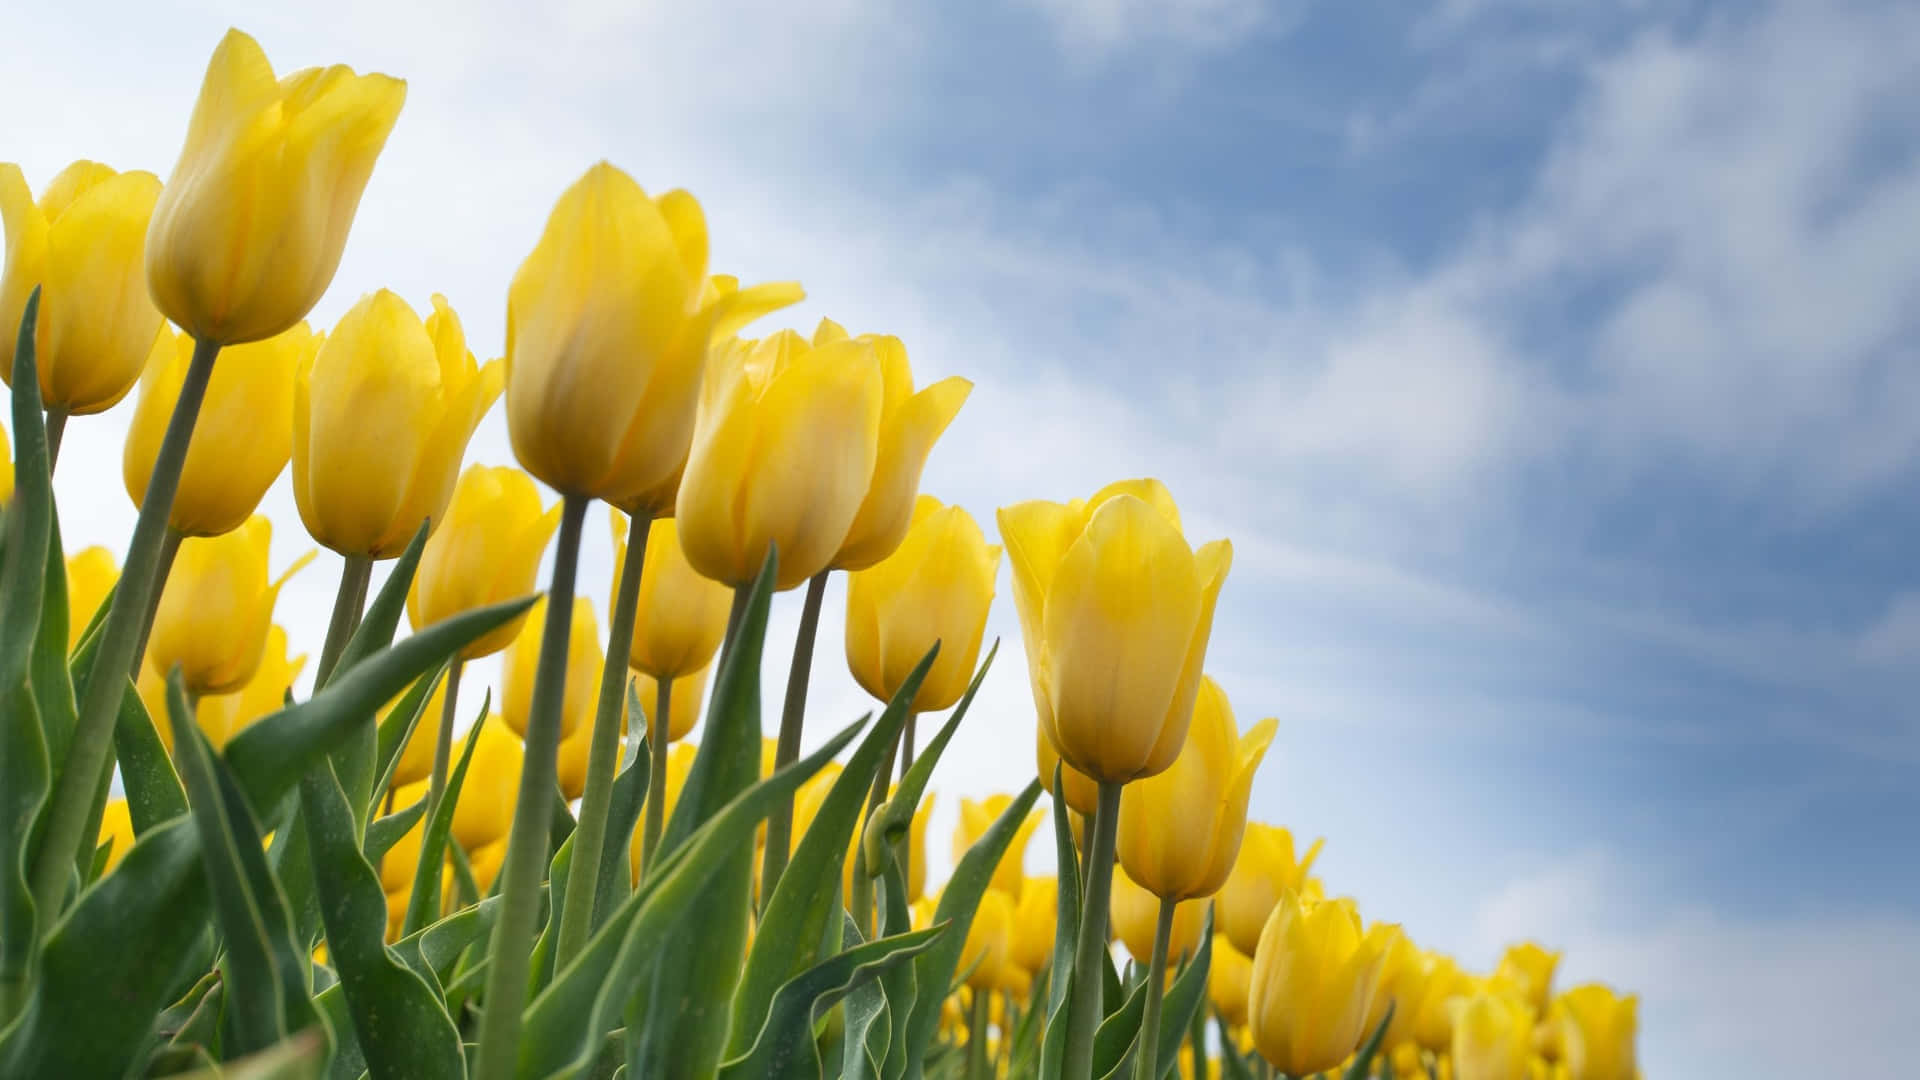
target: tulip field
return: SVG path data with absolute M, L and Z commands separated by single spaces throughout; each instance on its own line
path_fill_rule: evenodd
M 822 321 L 808 332 L 756 327 L 804 297 L 798 283 L 743 283 L 708 266 L 708 220 L 687 191 L 653 194 L 604 161 L 566 188 L 511 280 L 503 358 L 480 362 L 449 299 L 368 292 L 329 328 L 305 321 L 334 280 L 361 198 L 407 97 L 404 81 L 336 66 L 277 75 L 258 42 L 235 30 L 216 46 L 170 176 L 79 162 L 31 190 L 19 167 L 0 163 L 7 259 L 0 285 L 0 367 L 11 389 L 0 523 L 0 1077 L 568 1077 L 1139 1080 L 1168 1077 L 1634 1080 L 1637 998 L 1602 985 L 1558 986 L 1559 952 L 1520 942 L 1480 968 L 1427 948 L 1314 873 L 1321 843 L 1247 816 L 1275 720 L 1245 724 L 1206 666 L 1216 601 L 1232 584 L 1229 540 L 1187 537 L 1172 493 L 1150 478 L 1001 507 L 988 524 L 920 489 L 923 467 L 972 389 L 960 376 L 917 382 L 902 340 Z M 71 418 L 128 409 L 121 482 L 139 513 L 130 537 L 64 536 L 51 485 Z M 990 722 L 1021 750 L 993 795 L 959 799 L 951 865 L 928 866 L 930 786 L 957 730 Z M 982 640 L 1004 563 L 1033 690 L 1030 716 L 969 715 L 1000 646 Z M 845 574 L 845 663 L 874 710 L 860 718 L 807 707 L 825 584 Z M 331 619 L 303 626 L 275 612 L 285 582 L 339 569 Z M 517 467 L 466 464 L 469 439 L 492 408 L 503 407 Z M 581 573 L 582 535 L 612 529 L 613 580 Z M 299 520 L 268 521 L 260 501 L 288 468 Z M 788 591 L 801 612 L 796 640 L 769 640 L 770 605 Z M 467 663 L 499 654 L 498 688 L 461 676 Z M 777 700 L 760 683 L 763 657 L 793 671 Z M 604 637 L 589 597 L 611 596 Z

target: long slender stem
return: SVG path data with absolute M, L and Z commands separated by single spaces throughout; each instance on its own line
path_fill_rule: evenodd
M 1074 980 L 1071 994 L 1063 1072 L 1065 1080 L 1092 1080 L 1094 1037 L 1101 1015 L 1103 983 L 1101 955 L 1107 944 L 1106 931 L 1116 835 L 1122 785 L 1101 781 L 1095 815 L 1089 824 L 1090 840 L 1085 869 L 1086 885 L 1074 956 Z
M 101 774 L 107 766 L 114 724 L 135 648 L 145 633 L 149 598 L 155 588 L 156 570 L 180 473 L 220 345 L 197 341 L 141 506 L 126 558 L 102 631 L 96 661 L 82 694 L 70 750 L 53 790 L 40 849 L 32 873 L 33 894 L 45 926 L 53 926 Z
M 645 550 L 652 517 L 643 513 L 630 518 L 626 549 L 613 608 L 594 725 L 590 741 L 585 785 L 573 840 L 574 845 L 554 958 L 555 971 L 562 971 L 590 937 L 616 764 L 618 759 L 621 717 Z
M 49 474 L 53 472 L 56 467 L 65 426 L 69 417 L 68 411 L 63 407 L 48 407 L 45 416 L 45 425 L 49 456 Z
M 672 678 L 658 679 L 655 708 L 649 718 L 648 735 L 650 777 L 646 798 L 641 867 L 643 877 L 652 860 L 663 832 L 668 780 L 668 760 L 670 729 Z
M 1170 940 L 1176 906 L 1175 902 L 1161 897 L 1144 1004 L 1143 1020 L 1136 1045 L 1135 1080 L 1155 1080 L 1158 1074 L 1157 1063 L 1160 1025 Z
M 434 756 L 430 774 L 426 808 L 423 820 L 430 822 L 437 812 L 440 801 L 444 796 L 450 764 L 452 734 L 457 715 L 459 689 L 465 661 L 457 652 L 449 665 L 443 695 L 443 706 L 437 721 Z M 436 920 L 440 912 L 440 894 L 436 891 L 430 902 L 430 917 Z M 390 787 L 387 796 L 389 814 L 394 795 Z
M 184 535 L 169 525 L 163 536 L 155 571 L 154 585 L 150 592 L 141 629 L 130 666 L 129 677 L 137 681 L 153 623 L 164 594 L 164 590 Z
M 563 512 L 526 732 L 524 757 L 516 807 L 499 884 L 501 903 L 491 940 L 476 1063 L 476 1080 L 504 1080 L 514 1074 L 538 906 L 541 871 L 546 861 L 556 783 L 556 764 L 581 531 L 589 499 L 571 494 L 564 497 Z
M 326 636 L 316 673 L 315 686 L 316 692 L 327 684 L 361 618 L 371 574 L 372 560 L 366 556 L 349 555 L 344 557 L 343 569 Z
M 1194 1009 L 1188 1033 L 1191 1061 L 1191 1070 L 1194 1080 L 1209 1080 L 1209 1067 L 1205 1051 L 1206 1007 Z
M 988 1028 L 990 1021 L 989 997 L 986 991 L 975 989 L 970 992 L 972 1001 L 971 1020 L 969 1027 L 967 1065 L 966 1074 L 969 1080 L 987 1080 L 987 1066 Z
M 783 768 L 798 759 L 815 642 L 828 570 L 824 570 L 809 578 L 793 654 L 776 748 L 775 769 Z M 792 798 L 781 799 L 768 819 L 761 877 L 761 895 L 770 896 L 786 866 L 790 853 L 792 813 Z

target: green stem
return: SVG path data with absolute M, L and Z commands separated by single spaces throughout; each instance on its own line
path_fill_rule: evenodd
M 582 523 L 589 501 L 584 495 L 566 494 L 525 738 L 525 754 L 507 852 L 498 885 L 501 901 L 490 944 L 475 1071 L 476 1080 L 506 1080 L 514 1074 L 535 928 L 540 899 L 540 880 L 547 857 L 556 783 L 556 763 Z
M 668 761 L 672 678 L 657 679 L 656 703 L 648 724 L 648 735 L 650 778 L 646 796 L 641 870 L 643 877 L 659 844 L 663 830 L 668 780 Z
M 652 519 L 651 514 L 639 513 L 630 518 L 626 549 L 613 608 L 580 810 L 573 839 L 574 844 L 554 957 L 554 971 L 562 971 L 590 938 L 619 744 L 621 721 L 644 555 Z
M 1160 1026 L 1170 939 L 1176 906 L 1175 902 L 1160 898 L 1155 936 L 1147 983 L 1143 1019 L 1136 1045 L 1135 1080 L 1155 1080 L 1158 1074 L 1157 1061 Z
M 156 570 L 187 450 L 220 345 L 198 340 L 149 480 L 115 593 L 103 626 L 95 663 L 82 694 L 68 756 L 54 786 L 40 848 L 32 872 L 33 895 L 44 927 L 53 927 L 101 775 L 108 765 L 114 725 L 137 643 L 145 634 L 149 599 L 155 588 Z
M 373 562 L 369 556 L 348 555 L 344 557 L 342 573 L 327 632 L 316 673 L 314 688 L 316 692 L 327 684 L 362 617 Z
M 137 682 L 152 626 L 164 593 L 164 589 L 184 536 L 177 530 L 168 525 L 162 540 L 160 552 L 156 565 L 154 585 L 150 593 L 141 629 L 131 662 L 129 677 Z
M 853 891 L 849 903 L 849 910 L 864 937 L 871 941 L 875 935 L 874 902 L 873 890 L 876 874 L 869 872 L 864 838 L 867 825 L 887 797 L 891 772 L 891 763 L 898 750 L 900 736 L 896 737 L 873 780 L 865 810 L 856 826 L 855 837 L 855 863 L 853 875 Z M 770 895 L 763 887 L 762 896 Z
M 829 571 L 824 570 L 809 578 L 789 674 L 775 757 L 775 770 L 782 768 L 798 760 L 815 643 L 825 585 Z M 761 878 L 761 896 L 770 896 L 787 864 L 791 840 L 792 798 L 779 800 L 768 820 Z
M 1106 932 L 1114 852 L 1122 786 L 1116 783 L 1100 782 L 1097 808 L 1088 829 L 1090 836 L 1085 872 L 1084 904 L 1076 940 L 1073 981 L 1062 1075 L 1066 1080 L 1092 1080 L 1094 1037 L 1101 1017 L 1103 980 L 1101 956 L 1107 945 Z
M 1191 1059 L 1191 1070 L 1194 1080 L 1208 1080 L 1209 1069 L 1205 1049 L 1206 1010 L 1204 1006 L 1194 1010 L 1188 1033 Z
M 450 763 L 453 728 L 457 718 L 458 696 L 465 658 L 457 652 L 452 659 L 446 677 L 442 709 L 438 719 L 435 737 L 435 750 L 430 776 L 424 821 L 431 822 L 445 793 Z M 440 913 L 440 893 L 435 891 L 430 902 L 430 921 L 437 920 Z M 394 795 L 391 786 L 387 793 L 388 812 L 391 813 Z
M 972 1012 L 968 1038 L 967 1077 L 971 1080 L 987 1080 L 987 1049 L 988 1045 L 987 1030 L 990 1021 L 989 996 L 985 991 L 974 988 L 971 992 Z
M 49 457 L 49 474 L 56 468 L 64 430 L 70 414 L 65 408 L 56 406 L 46 408 L 45 419 L 45 426 Z

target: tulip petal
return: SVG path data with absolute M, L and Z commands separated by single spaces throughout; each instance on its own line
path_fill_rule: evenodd
M 931 450 L 969 396 L 973 383 L 961 377 L 948 377 L 907 398 L 883 423 L 875 469 L 867 494 L 835 561 L 845 569 L 860 569 L 886 558 L 899 544 L 911 520 L 913 500 Z

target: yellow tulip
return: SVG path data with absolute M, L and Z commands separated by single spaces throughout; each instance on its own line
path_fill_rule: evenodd
M 915 712 L 947 709 L 960 699 L 973 675 L 993 594 L 1001 550 L 986 543 L 978 526 L 962 507 L 944 505 L 929 495 L 918 499 L 911 528 L 892 555 L 848 576 L 846 647 L 850 668 L 862 688 L 882 702 L 889 702 L 936 641 L 942 647 L 913 701 Z
M 1388 951 L 1373 1009 L 1366 1020 L 1365 1029 L 1369 1034 L 1385 1019 L 1389 1004 L 1394 1008 L 1392 1022 L 1382 1041 L 1382 1049 L 1389 1050 L 1413 1042 L 1418 1020 L 1432 980 L 1433 960 L 1409 939 L 1403 935 L 1396 937 Z
M 672 518 L 655 519 L 648 531 L 640 579 L 634 632 L 629 655 L 630 668 L 655 678 L 683 678 L 710 665 L 724 637 L 733 595 L 727 587 L 703 577 L 689 564 L 680 546 L 678 525 Z M 620 592 L 620 569 L 625 561 L 627 528 L 624 517 L 615 509 L 612 515 L 615 572 L 610 597 Z
M 104 872 L 111 872 L 125 856 L 135 840 L 127 799 L 117 798 L 109 801 L 105 806 L 101 822 L 100 842 L 110 845 Z
M 1571 1080 L 1634 1080 L 1638 1070 L 1636 1049 L 1638 995 L 1618 996 L 1607 987 L 1597 984 L 1588 984 L 1573 988 L 1555 999 L 1552 1012 L 1562 1041 L 1566 1068 Z
M 1561 955 L 1559 951 L 1550 951 L 1533 942 L 1526 942 L 1509 947 L 1503 955 L 1494 975 L 1496 979 L 1512 984 L 1537 1015 L 1544 1015 L 1551 996 L 1553 976 Z
M 1136 882 L 1121 868 L 1115 868 L 1112 879 L 1109 911 L 1112 930 L 1134 958 L 1143 965 L 1150 964 L 1157 927 L 1160 898 Z M 1169 941 L 1169 971 L 1185 955 L 1193 953 L 1200 946 L 1209 900 L 1181 902 L 1176 905 Z
M 653 199 L 627 174 L 603 161 L 591 168 L 559 198 L 537 245 L 516 271 L 509 291 L 506 339 L 508 424 L 515 454 L 528 471 L 563 493 L 596 497 L 627 510 L 663 514 L 673 505 L 675 478 L 686 463 L 709 342 L 804 296 L 797 284 L 783 283 L 738 290 L 732 279 L 707 277 L 707 233 L 704 214 L 693 196 L 678 189 Z
M 951 376 L 915 392 L 906 349 L 897 337 L 890 335 L 863 335 L 861 339 L 871 344 L 882 368 L 883 394 L 877 460 L 865 497 L 832 564 L 846 570 L 862 570 L 890 557 L 902 543 L 917 512 L 915 497 L 928 454 L 971 393 L 971 381 Z M 844 329 L 826 319 L 816 335 L 816 342 L 847 337 Z
M 957 860 L 985 834 L 1013 802 L 1013 796 L 1002 793 L 988 796 L 983 799 L 960 799 L 960 820 L 953 828 L 953 857 Z M 1044 811 L 1034 810 L 1014 828 L 1012 840 L 1000 857 L 1000 863 L 993 868 L 993 887 L 1017 899 L 1020 895 L 1020 884 L 1026 873 L 1027 843 L 1046 815 Z
M 1203 677 L 1181 752 L 1169 769 L 1127 785 L 1123 790 L 1117 838 L 1117 856 L 1133 880 L 1166 899 L 1183 900 L 1213 895 L 1224 884 L 1239 854 L 1252 779 L 1274 735 L 1277 721 L 1267 717 L 1241 737 L 1227 696 L 1210 677 Z
M 566 671 L 564 697 L 559 716 L 562 740 L 584 725 L 590 727 L 597 709 L 597 699 L 604 655 L 590 598 L 579 596 L 574 598 Z M 501 709 L 506 725 L 523 738 L 531 710 L 533 687 L 539 659 L 547 599 L 543 596 L 531 606 L 520 633 L 509 643 L 502 659 Z
M 1452 1045 L 1455 1004 L 1472 991 L 1471 981 L 1452 958 L 1440 953 L 1428 953 L 1427 984 L 1415 1014 L 1414 1038 L 1421 1048 L 1436 1053 L 1445 1054 Z
M 790 589 L 830 566 L 862 505 L 875 470 L 884 393 L 882 369 L 871 342 L 820 334 L 813 344 L 792 331 L 781 331 L 760 341 L 736 341 L 712 353 L 676 507 L 681 543 L 690 563 L 703 575 L 733 586 L 752 582 L 772 545 L 778 548 L 777 589 Z
M 483 898 L 492 889 L 504 862 L 507 843 L 504 838 L 480 847 L 469 855 L 469 867 L 474 878 L 477 891 Z
M 461 788 L 452 823 L 452 834 L 465 850 L 472 852 L 507 836 L 516 809 L 524 752 L 521 742 L 503 722 L 497 713 L 486 718 Z M 398 805 L 412 801 L 403 793 L 396 796 Z
M 1027 502 L 999 510 L 1000 531 L 1012 562 L 1015 600 L 1021 619 L 1034 695 L 1042 729 L 1065 761 L 1098 782 L 1125 783 L 1166 770 L 1179 753 L 1196 696 L 1217 597 L 1231 562 L 1231 545 L 1222 539 L 1192 550 L 1181 533 L 1177 509 L 1163 485 L 1154 479 L 1111 484 L 1084 503 Z
M 65 564 L 68 594 L 69 650 L 77 646 L 90 621 L 117 581 L 118 569 L 112 555 L 106 548 L 95 545 L 66 557 Z
M 1525 1000 L 1507 995 L 1485 993 L 1456 1001 L 1451 1054 L 1456 1074 L 1463 1080 L 1528 1080 L 1534 1012 Z
M 294 409 L 293 488 L 302 519 L 316 540 L 342 554 L 386 558 L 398 556 L 424 520 L 437 527 L 450 499 L 467 444 L 479 420 L 501 391 L 499 363 L 477 366 L 458 319 L 442 295 L 433 296 L 434 311 L 424 323 L 400 297 L 384 289 L 363 297 L 340 321 L 297 382 Z
M 0 376 L 10 387 L 16 344 L 27 298 L 37 284 L 42 290 L 35 335 L 38 376 L 45 408 L 80 415 L 102 412 L 123 398 L 138 380 L 162 320 L 147 290 L 145 267 L 146 232 L 162 187 L 152 172 L 119 172 L 95 162 L 77 161 L 57 175 L 35 204 L 19 166 L 0 162 L 0 218 L 5 219 L 6 249 L 4 276 L 0 278 Z
M 667 788 L 663 801 L 664 820 L 670 822 L 679 795 L 685 784 L 697 752 L 697 747 L 691 743 L 681 742 L 670 747 L 667 763 Z M 630 869 L 634 882 L 638 882 L 645 849 L 644 829 L 636 828 L 633 832 L 629 847 Z M 654 793 L 649 792 L 648 798 L 654 797 Z
M 230 693 L 248 684 L 260 665 L 278 592 L 287 580 L 315 557 L 307 552 L 276 580 L 268 580 L 268 554 L 272 529 L 269 520 L 256 514 L 234 531 L 221 536 L 185 539 L 180 545 L 155 614 L 147 652 L 148 665 L 163 678 L 177 664 L 182 668 L 185 687 L 193 695 Z
M 1293 836 L 1287 828 L 1257 823 L 1248 823 L 1237 860 L 1217 896 L 1219 926 L 1240 951 L 1252 956 L 1269 915 L 1281 894 L 1289 889 L 1299 893 L 1306 889 L 1309 871 L 1325 841 L 1318 839 L 1296 860 Z
M 580 798 L 584 794 L 587 768 L 593 733 L 593 722 L 583 722 L 573 732 L 562 739 L 558 747 L 556 763 L 556 778 L 562 794 L 569 801 Z M 628 731 L 628 715 L 623 703 L 618 722 L 619 736 L 624 739 Z
M 1054 947 L 1057 918 L 1058 881 L 1055 876 L 1028 878 L 1021 886 L 1014 914 L 1012 942 L 1012 957 L 1017 964 L 1030 974 L 1037 974 L 1050 964 Z
M 1399 928 L 1381 923 L 1364 930 L 1352 901 L 1344 899 L 1314 903 L 1288 890 L 1278 901 L 1264 928 L 1254 956 L 1248 996 L 1249 1021 L 1257 1048 L 1268 1062 L 1288 1075 L 1304 1075 L 1331 1069 L 1353 1054 L 1367 1033 L 1364 1027 L 1378 989 L 1387 950 Z
M 1060 773 L 1064 796 L 1069 807 L 1078 813 L 1076 819 L 1092 816 L 1097 806 L 1098 788 L 1097 783 L 1070 765 L 1065 765 L 1044 729 L 1036 725 L 1037 773 L 1044 784 L 1051 793 L 1057 766 Z
M 1005 969 L 1012 964 L 1010 953 L 1013 918 L 1013 900 L 1004 893 L 990 887 L 982 894 L 967 931 L 957 969 L 965 974 L 966 984 L 977 991 L 1002 989 L 1007 983 Z
M 409 622 L 418 630 L 471 610 L 534 593 L 539 563 L 561 517 L 558 503 L 543 512 L 540 495 L 530 477 L 516 469 L 475 464 L 461 474 L 439 524 L 425 545 L 408 597 Z M 468 661 L 497 652 L 512 642 L 526 621 L 523 615 L 480 637 L 461 651 L 461 657 Z
M 703 696 L 714 665 L 710 664 L 673 681 L 668 710 L 668 742 L 677 742 L 690 734 L 702 715 Z M 635 691 L 646 713 L 650 716 L 657 704 L 658 683 L 651 675 L 635 671 L 632 676 Z
M 307 658 L 304 654 L 289 658 L 287 634 L 281 626 L 274 625 L 269 628 L 262 659 L 252 678 L 240 690 L 224 694 L 210 694 L 201 698 L 196 709 L 196 720 L 216 751 L 252 723 L 285 707 L 287 693 L 303 669 Z
M 300 370 L 312 361 L 324 339 L 302 322 L 271 338 L 231 348 L 215 366 L 191 438 L 168 524 L 188 536 L 210 536 L 230 532 L 250 516 L 287 464 L 292 449 L 295 388 Z M 144 498 L 157 456 L 185 378 L 193 348 L 192 339 L 163 325 L 153 345 L 123 452 L 123 480 L 136 507 Z
M 1246 1025 L 1249 988 L 1253 964 L 1252 960 L 1239 952 L 1223 934 L 1215 933 L 1208 973 L 1208 992 L 1210 1001 L 1232 1029 Z
M 230 29 L 212 56 L 181 155 L 154 209 L 146 243 L 147 277 L 154 301 L 162 312 L 198 339 L 229 345 L 272 337 L 303 319 L 331 283 L 365 185 L 404 102 L 405 82 L 381 74 L 357 75 L 345 66 L 303 69 L 278 79 L 257 41 Z

